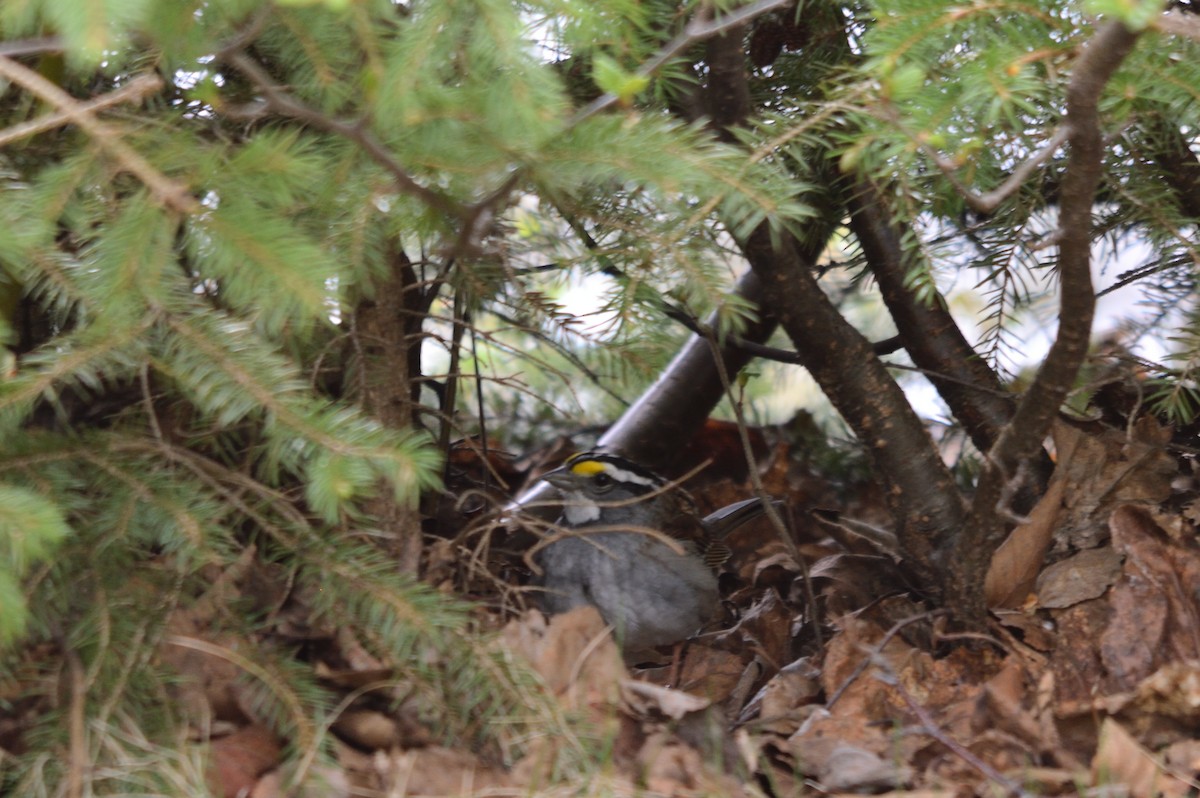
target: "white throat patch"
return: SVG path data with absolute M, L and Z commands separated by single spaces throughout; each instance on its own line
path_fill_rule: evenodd
M 564 497 L 563 514 L 567 523 L 572 526 L 578 526 L 598 520 L 601 515 L 601 508 L 594 502 L 586 498 L 579 491 L 573 491 Z

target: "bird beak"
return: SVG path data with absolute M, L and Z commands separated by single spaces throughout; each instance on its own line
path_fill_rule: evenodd
M 576 477 L 565 468 L 558 468 L 544 474 L 541 479 L 561 490 L 571 490 L 578 487 Z

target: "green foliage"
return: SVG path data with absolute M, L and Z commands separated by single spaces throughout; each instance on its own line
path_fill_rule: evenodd
M 10 485 L 0 484 L 0 587 L 0 601 L 6 609 L 0 615 L 0 647 L 9 644 L 23 633 L 28 619 L 28 609 L 20 588 L 20 581 L 32 568 L 52 558 L 58 546 L 69 534 L 70 530 L 58 506 L 32 491 Z
M 634 98 L 648 87 L 650 82 L 648 77 L 630 73 L 621 68 L 615 60 L 602 53 L 598 53 L 593 60 L 594 78 L 597 85 L 603 92 L 615 95 L 622 104 L 630 104 Z
M 471 314 L 458 371 L 484 380 L 485 403 L 517 439 L 558 413 L 599 423 L 653 377 L 684 335 L 665 310 L 701 316 L 719 306 L 719 335 L 739 330 L 758 310 L 723 298 L 740 266 L 736 243 L 761 224 L 800 234 L 816 213 L 840 222 L 838 170 L 862 174 L 881 186 L 905 225 L 911 287 L 932 304 L 952 276 L 986 293 L 982 350 L 998 363 L 1012 346 L 1012 322 L 1045 293 L 1061 150 L 989 214 L 972 212 L 963 194 L 992 192 L 1063 125 L 1064 91 L 1099 10 L 1142 28 L 1153 22 L 1150 3 L 885 1 L 845 5 L 812 0 L 763 18 L 800 38 L 753 68 L 750 90 L 761 115 L 727 143 L 679 112 L 705 67 L 700 45 L 647 78 L 638 71 L 680 31 L 701 3 L 472 0 L 212 0 L 16 0 L 0 7 L 3 38 L 63 41 L 17 61 L 81 101 L 103 96 L 151 73 L 168 84 L 151 98 L 95 111 L 104 128 L 62 124 L 14 137 L 0 148 L 0 267 L 6 292 L 21 298 L 0 329 L 19 360 L 0 385 L 0 640 L 11 644 L 4 663 L 39 673 L 20 648 L 41 644 L 78 659 L 92 684 L 85 706 L 92 729 L 109 730 L 108 771 L 178 740 L 189 719 L 167 712 L 172 676 L 155 658 L 172 620 L 207 596 L 212 575 L 236 571 L 248 552 L 282 570 L 320 622 L 355 630 L 376 655 L 403 666 L 405 685 L 429 707 L 445 707 L 441 731 L 484 740 L 535 700 L 523 675 L 471 634 L 468 608 L 399 573 L 375 541 L 379 501 L 410 507 L 439 485 L 441 458 L 429 430 L 404 422 L 388 428 L 363 408 L 376 386 L 378 353 L 420 341 L 425 371 L 455 345 L 459 312 Z M 1195 306 L 1196 219 L 1172 185 L 1170 165 L 1150 159 L 1200 128 L 1200 56 L 1196 44 L 1152 31 L 1106 89 L 1101 108 L 1109 147 L 1097 229 L 1118 242 L 1136 235 L 1151 251 L 1129 278 L 1148 280 L 1165 306 L 1189 319 Z M 245 671 L 260 714 L 300 748 L 322 749 L 332 699 L 289 651 L 274 650 Z M 1167 415 L 1184 422 L 1195 417 L 1194 370 L 1200 339 L 1180 335 L 1154 395 Z M 19 776 L 34 795 L 53 792 L 62 769 L 44 754 L 62 749 L 63 716 L 51 712 L 29 738 L 42 745 Z M 13 81 L 0 93 L 0 127 L 8 131 L 51 112 L 56 101 Z M 364 340 L 363 313 L 394 299 L 405 270 L 412 271 L 397 316 L 417 325 L 398 341 Z M 864 290 L 863 255 L 851 243 L 821 258 L 855 276 L 836 282 L 835 299 L 851 307 Z M 214 626 L 247 639 L 270 625 L 261 608 L 237 608 Z M 580 110 L 601 91 L 621 101 L 598 114 Z M 427 416 L 460 425 L 465 401 Z M 143 791 L 173 791 L 184 779 L 141 783 Z M 132 791 L 136 774 L 96 789 Z M 587 293 L 586 312 L 567 303 Z
M 157 73 L 168 87 L 142 105 L 117 104 L 99 113 L 103 127 L 53 127 L 0 148 L 0 267 L 21 292 L 21 317 L 11 323 L 19 364 L 0 386 L 1 600 L 5 664 L 35 677 L 53 663 L 24 657 L 38 643 L 79 664 L 89 687 L 83 700 L 100 792 L 179 790 L 199 765 L 185 756 L 153 777 L 134 764 L 151 751 L 179 745 L 181 729 L 200 720 L 176 711 L 174 678 L 159 653 L 229 635 L 251 641 L 272 632 L 264 608 L 234 601 L 193 636 L 178 633 L 179 621 L 218 600 L 211 578 L 243 573 L 248 556 L 282 570 L 306 601 L 314 622 L 353 630 L 376 655 L 401 668 L 401 681 L 447 735 L 491 745 L 499 733 L 520 736 L 524 716 L 543 711 L 526 675 L 470 632 L 466 607 L 399 573 L 378 545 L 372 510 L 384 498 L 409 506 L 439 483 L 440 457 L 421 428 L 387 428 L 360 407 L 369 361 L 354 325 L 364 303 L 384 300 L 402 251 L 431 300 L 430 330 L 455 306 L 439 287 L 452 286 L 477 319 L 498 329 L 473 366 L 488 374 L 497 352 L 515 353 L 562 373 L 583 365 L 603 384 L 650 378 L 680 334 L 661 324 L 664 300 L 698 315 L 717 305 L 732 278 L 725 245 L 705 227 L 720 216 L 742 235 L 764 220 L 783 227 L 805 219 L 804 185 L 693 127 L 635 105 L 649 84 L 632 73 L 670 34 L 656 22 L 667 4 L 544 4 L 532 9 L 503 0 L 316 2 L 28 2 L 4 4 L 0 30 L 8 39 L 61 35 L 65 50 L 20 61 L 78 99 L 104 95 L 140 74 Z M 301 755 L 327 751 L 331 696 L 293 652 L 265 649 L 256 658 L 215 650 L 242 672 L 251 708 Z M 559 73 L 530 42 L 530 22 L 561 13 L 542 30 L 560 32 L 625 108 L 579 119 Z M 611 280 L 601 303 L 614 319 L 604 332 L 577 333 L 554 301 L 536 301 L 584 272 Z M 0 99 L 0 125 L 20 125 L 59 100 L 13 84 Z M 35 754 L 8 779 L 33 794 L 53 792 L 64 768 Z M 62 750 L 64 717 L 51 712 L 25 733 L 34 750 Z M 540 220 L 507 241 L 509 206 L 524 195 L 541 197 Z M 497 252 L 561 259 L 561 271 L 547 276 L 495 264 Z M 492 195 L 497 224 L 472 241 L 461 228 L 477 203 Z M 755 310 L 734 305 L 721 315 L 722 329 L 734 329 Z M 519 337 L 538 328 L 546 345 L 532 351 Z

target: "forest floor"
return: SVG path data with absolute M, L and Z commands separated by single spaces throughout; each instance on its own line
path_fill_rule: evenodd
M 325 680 L 347 696 L 333 725 L 338 764 L 324 766 L 330 795 L 796 795 L 813 794 L 1186 796 L 1200 790 L 1200 501 L 1188 460 L 1169 453 L 1169 434 L 1150 419 L 1121 433 L 1065 424 L 1056 430 L 1057 470 L 1048 492 L 997 556 L 986 587 L 993 612 L 986 632 L 959 635 L 906 586 L 903 565 L 870 529 L 887 521 L 876 492 L 865 486 L 850 500 L 799 463 L 786 445 L 763 445 L 765 491 L 789 502 L 793 547 L 764 518 L 736 531 L 729 541 L 735 555 L 721 581 L 727 616 L 720 627 L 651 662 L 625 663 L 598 615 L 589 608 L 549 619 L 523 605 L 520 560 L 469 530 L 481 507 L 463 500 L 444 507 L 443 527 L 463 527 L 433 539 L 427 550 L 426 574 L 442 590 L 474 599 L 479 629 L 498 632 L 494 645 L 539 673 L 538 692 L 551 708 L 544 734 L 526 734 L 503 751 L 476 750 L 466 741 L 437 742 L 420 713 L 363 701 L 360 689 L 390 665 L 366 656 L 349 636 L 330 633 Z M 284 795 L 280 740 L 252 722 L 213 742 L 212 773 L 218 795 Z M 716 466 L 689 487 L 705 511 L 753 494 L 749 483 L 715 451 Z M 200 657 L 180 669 L 203 671 L 205 702 L 228 693 L 237 669 Z M 565 766 L 564 751 L 580 748 L 593 764 Z M 531 482 L 546 466 L 527 464 L 517 477 Z

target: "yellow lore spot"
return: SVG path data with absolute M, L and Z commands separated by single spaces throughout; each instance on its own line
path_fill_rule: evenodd
M 575 474 L 582 476 L 592 476 L 606 470 L 606 464 L 595 460 L 583 460 L 571 464 L 570 471 Z

